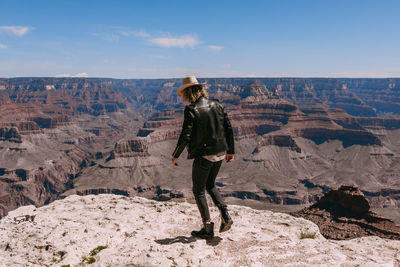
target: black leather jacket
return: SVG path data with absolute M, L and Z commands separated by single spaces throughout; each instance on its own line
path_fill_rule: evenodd
M 224 111 L 223 105 L 217 100 L 211 100 L 201 97 L 198 100 L 185 107 L 184 114 L 184 120 L 181 133 L 176 147 L 173 153 L 173 157 L 178 158 L 187 145 L 188 151 L 188 158 L 190 159 L 207 155 L 214 155 L 225 151 L 229 154 L 234 154 L 234 138 L 231 124 L 226 113 Z

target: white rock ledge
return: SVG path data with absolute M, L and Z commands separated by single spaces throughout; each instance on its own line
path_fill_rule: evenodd
M 0 266 L 84 266 L 90 265 L 82 259 L 93 257 L 95 261 L 90 266 L 247 266 L 307 266 L 311 265 L 328 266 L 400 266 L 400 241 L 387 240 L 376 237 L 360 238 L 347 241 L 335 241 L 327 240 L 320 234 L 317 226 L 312 222 L 285 214 L 256 210 L 240 206 L 229 206 L 234 223 L 230 231 L 220 234 L 210 241 L 190 237 L 190 231 L 199 228 L 200 217 L 196 206 L 189 203 L 157 202 L 137 197 L 131 198 L 105 194 L 84 196 L 73 195 L 40 208 L 25 206 L 11 212 L 0 221 Z M 210 208 L 218 231 L 219 223 L 219 214 L 216 208 Z M 91 257 L 90 252 L 98 246 L 108 246 Z M 300 238 L 301 233 L 315 233 L 315 238 Z M 35 216 L 32 223 L 32 218 L 24 215 Z

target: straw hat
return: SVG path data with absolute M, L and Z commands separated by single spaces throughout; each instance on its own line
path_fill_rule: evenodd
M 182 96 L 183 94 L 183 90 L 184 90 L 189 87 L 194 85 L 198 85 L 203 86 L 203 84 L 199 83 L 196 78 L 195 76 L 190 76 L 183 79 L 183 84 L 182 86 L 178 88 L 177 93 L 178 96 Z

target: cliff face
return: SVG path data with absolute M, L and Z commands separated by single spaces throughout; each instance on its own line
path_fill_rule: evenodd
M 222 100 L 226 103 L 235 103 L 251 95 L 251 100 L 262 99 L 265 95 L 274 96 L 278 95 L 282 98 L 288 100 L 301 108 L 318 107 L 344 109 L 348 113 L 354 116 L 370 117 L 400 115 L 399 107 L 400 99 L 400 78 L 374 79 L 322 78 L 219 78 L 213 79 L 203 78 L 198 81 L 207 83 L 210 94 Z M 154 107 L 161 109 L 180 103 L 175 93 L 181 82 L 181 79 L 163 79 L 151 80 L 141 79 L 133 80 L 125 79 L 125 80 L 89 78 L 15 78 L 13 79 L 0 79 L 0 84 L 6 89 L 1 92 L 11 90 L 17 92 L 31 91 L 38 92 L 60 90 L 81 92 L 87 89 L 109 89 L 118 91 L 131 103 L 136 106 L 149 103 Z M 19 95 L 15 93 L 14 98 L 27 99 Z M 150 112 L 146 107 L 142 112 Z M 44 97 L 39 99 L 43 101 Z
M 0 92 L 0 217 L 6 215 L 8 211 L 23 205 L 42 205 L 47 204 L 57 199 L 59 195 L 73 186 L 73 181 L 82 169 L 87 168 L 97 155 L 101 155 L 104 147 L 115 142 L 124 131 L 135 130 L 138 125 L 140 118 L 136 112 L 127 109 L 126 102 L 119 92 L 85 85 L 81 88 L 65 83 L 61 86 L 57 85 L 50 85 L 42 86 L 38 83 L 31 81 L 23 85 L 11 86 Z
M 21 137 L 19 133 L 17 128 L 13 127 L 4 127 L 0 128 L 0 141 L 6 141 L 18 143 L 21 143 Z
M 82 150 L 75 149 L 68 152 L 68 154 L 64 153 L 60 153 L 58 159 L 44 162 L 35 166 L 25 166 L 21 165 L 16 168 L 2 168 L 0 175 L 0 217 L 5 216 L 8 211 L 24 205 L 35 205 L 40 206 L 51 202 L 58 198 L 59 194 L 70 188 L 72 179 L 79 173 L 82 162 L 90 156 Z M 26 150 L 25 151 L 17 150 L 19 155 L 28 154 Z M 9 157 L 16 153 L 7 153 Z
M 268 90 L 276 89 L 280 96 L 292 102 L 301 108 L 317 107 L 334 108 L 340 108 L 346 110 L 350 115 L 367 117 L 381 115 L 399 114 L 398 106 L 400 101 L 399 97 L 400 79 L 362 79 L 328 78 L 257 78 L 258 83 L 265 86 Z M 203 79 L 210 85 L 210 89 L 214 92 L 220 91 L 221 96 L 229 96 L 237 91 L 240 86 L 254 82 L 255 79 Z

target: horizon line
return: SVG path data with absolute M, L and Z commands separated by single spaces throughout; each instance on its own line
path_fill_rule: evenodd
M 262 77 L 264 76 L 256 77 L 242 77 L 238 76 L 228 77 L 204 77 L 196 76 L 196 78 L 201 79 L 400 79 L 400 75 L 399 77 L 338 77 L 316 76 L 301 77 L 299 76 L 280 76 Z M 162 78 L 126 78 L 104 77 L 66 77 L 44 76 L 16 76 L 14 77 L 0 77 L 0 79 L 4 80 L 9 79 L 27 79 L 31 78 L 46 79 L 103 79 L 124 80 L 165 80 L 182 79 L 188 76 L 176 77 Z

